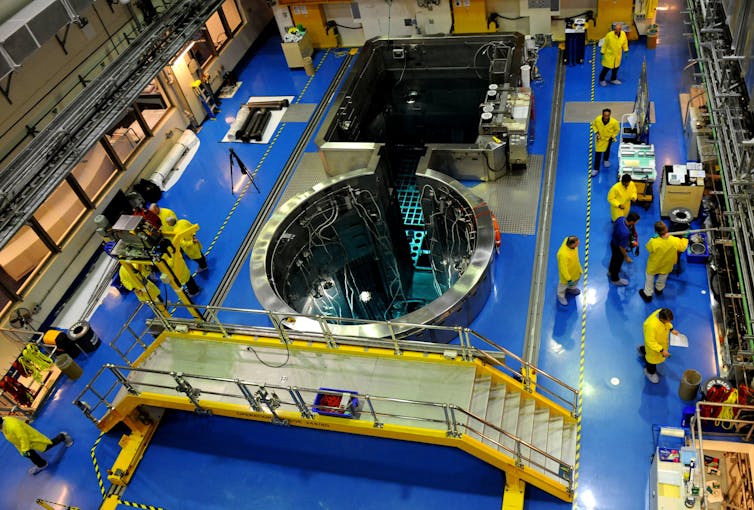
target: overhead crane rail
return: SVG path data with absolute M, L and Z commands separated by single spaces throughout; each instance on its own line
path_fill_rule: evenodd
M 19 154 L 0 175 L 0 250 L 23 227 L 37 209 L 68 175 L 81 158 L 104 134 L 154 77 L 167 65 L 174 56 L 194 35 L 224 0 L 188 0 L 175 2 L 162 16 L 147 27 L 126 50 L 122 53 L 40 132 Z

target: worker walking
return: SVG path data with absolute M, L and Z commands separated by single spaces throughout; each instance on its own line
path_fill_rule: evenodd
M 605 108 L 600 116 L 596 117 L 591 123 L 591 127 L 595 135 L 595 153 L 593 161 L 593 168 L 591 174 L 592 178 L 599 173 L 601 163 L 603 159 L 605 168 L 610 167 L 609 157 L 610 149 L 613 142 L 617 140 L 617 135 L 619 134 L 620 128 L 618 121 L 611 117 L 611 109 Z
M 644 344 L 637 347 L 639 354 L 644 358 L 645 362 L 644 374 L 651 383 L 659 383 L 659 376 L 657 373 L 657 365 L 664 362 L 670 355 L 669 348 L 669 333 L 678 334 L 678 331 L 673 329 L 672 321 L 674 318 L 672 311 L 667 308 L 660 308 L 652 313 L 643 323 Z
M 679 253 L 685 251 L 688 246 L 688 239 L 677 237 L 669 234 L 667 225 L 659 220 L 655 225 L 656 236 L 650 239 L 645 246 L 649 255 L 647 260 L 645 286 L 638 292 L 645 302 L 651 302 L 654 293 L 662 295 L 668 277 L 678 259 Z
M 55 436 L 52 440 L 23 421 L 15 417 L 7 416 L 5 417 L 0 417 L 0 426 L 5 437 L 10 443 L 14 445 L 22 456 L 30 459 L 34 466 L 29 469 L 29 474 L 35 475 L 47 467 L 48 465 L 47 461 L 40 456 L 38 452 L 44 452 L 57 445 L 63 442 L 67 448 L 73 446 L 73 440 L 67 432 L 61 432 Z
M 203 247 L 195 235 L 189 237 L 181 235 L 193 227 L 198 229 L 198 225 L 192 224 L 189 220 L 183 219 L 177 220 L 174 216 L 166 218 L 166 222 L 162 228 L 163 234 L 170 238 L 180 237 L 179 246 L 182 252 L 189 258 L 197 262 L 199 266 L 196 272 L 202 272 L 208 269 L 207 261 L 205 256 L 202 251 Z
M 610 84 L 620 85 L 621 81 L 617 79 L 617 73 L 621 63 L 622 53 L 628 51 L 627 37 L 623 31 L 621 23 L 615 23 L 612 31 L 607 33 L 603 40 L 601 49 L 602 59 L 602 69 L 599 76 L 599 81 L 601 86 L 606 86 L 607 82 L 605 81 L 608 70 L 612 71 L 611 72 Z
M 566 306 L 568 302 L 565 295 L 566 293 L 574 295 L 580 294 L 580 289 L 576 286 L 583 271 L 579 259 L 578 249 L 579 243 L 579 238 L 575 236 L 568 236 L 564 240 L 556 255 L 558 265 L 559 277 L 559 281 L 557 289 L 557 299 L 560 304 Z
M 627 217 L 619 216 L 613 225 L 613 232 L 610 244 L 612 253 L 609 266 L 609 271 L 610 283 L 617 286 L 625 286 L 629 283 L 626 279 L 620 278 L 620 272 L 623 262 L 632 263 L 633 261 L 629 255 L 629 250 L 633 248 L 632 243 L 633 232 L 635 232 L 634 226 L 640 218 L 638 214 L 634 212 L 630 212 Z
M 607 196 L 607 200 L 610 205 L 611 219 L 614 223 L 617 218 L 621 216 L 625 217 L 629 214 L 631 202 L 637 200 L 637 190 L 630 174 L 623 174 L 619 182 L 612 186 L 609 191 Z

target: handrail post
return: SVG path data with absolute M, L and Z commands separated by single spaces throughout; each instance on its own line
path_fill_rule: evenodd
M 531 366 L 528 361 L 524 364 L 522 373 L 524 388 L 527 393 L 532 393 L 531 372 Z
M 325 339 L 328 346 L 333 349 L 336 349 L 338 346 L 330 329 L 325 316 L 321 315 L 317 315 L 316 318 L 321 329 L 323 336 Z
M 517 467 L 522 468 L 524 467 L 523 458 L 521 450 L 521 440 L 517 438 L 516 437 L 515 452 L 515 463 Z
M 267 314 L 274 327 L 285 344 L 289 344 L 291 343 L 286 329 L 278 315 L 271 311 L 267 311 Z
M 130 394 L 138 396 L 140 394 L 127 378 L 121 373 L 119 369 L 112 367 L 108 367 L 121 384 Z
M 262 412 L 261 406 L 254 395 L 250 392 L 246 385 L 240 379 L 236 378 L 235 381 L 245 399 L 246 399 L 253 411 L 258 412 Z
M 208 306 L 205 311 L 206 315 L 217 325 L 221 332 L 223 338 L 229 338 L 230 336 L 226 329 L 221 322 L 218 317 L 215 308 Z
M 451 436 L 457 438 L 462 436 L 458 429 L 458 424 L 455 413 L 456 405 L 450 405 L 449 408 L 452 427 L 453 431 Z
M 305 402 L 300 392 L 297 387 L 289 387 L 288 389 L 289 393 L 303 418 L 312 419 L 314 416 Z
M 373 419 L 373 428 L 383 428 L 384 424 L 381 422 L 379 420 L 375 410 L 371 399 L 369 395 L 363 395 L 366 401 Z
M 202 407 L 198 401 L 201 391 L 195 388 L 189 383 L 185 379 L 182 372 L 172 372 L 171 370 L 170 374 L 174 379 L 177 384 L 176 391 L 184 393 L 195 406 L 195 412 L 202 414 L 211 414 L 211 411 Z
M 463 332 L 463 328 L 460 326 L 456 326 L 452 329 L 454 329 L 459 339 L 459 344 L 461 349 L 461 353 L 462 359 L 466 361 L 470 361 L 470 357 L 468 347 L 465 340 Z
M 151 310 L 156 319 L 158 320 L 167 331 L 174 332 L 175 330 L 172 324 L 169 320 L 170 316 L 162 313 L 159 306 L 158 306 L 150 301 L 145 303 Z M 140 309 L 143 305 L 144 301 L 139 306 Z
M 396 337 L 392 322 L 388 320 L 386 322 L 394 347 L 394 354 L 398 356 L 402 355 L 402 353 L 397 337 Z

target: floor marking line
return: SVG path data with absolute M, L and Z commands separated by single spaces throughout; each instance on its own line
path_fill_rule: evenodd
M 241 201 L 248 191 L 253 180 L 270 153 L 274 145 L 280 136 L 287 123 L 281 122 L 274 135 L 270 141 L 266 150 L 263 154 L 251 175 L 249 181 L 245 184 L 240 193 L 217 232 L 216 232 L 205 253 L 205 256 L 210 254 L 219 238 L 235 211 L 239 206 Z M 296 104 L 300 102 L 304 94 L 314 79 L 315 75 L 311 75 L 293 103 Z M 328 48 L 316 69 L 317 72 L 325 61 L 330 51 Z
M 90 450 L 90 454 L 93 464 L 100 491 L 104 500 L 106 493 L 102 476 L 96 457 L 96 449 L 104 435 L 104 433 L 101 433 Z
M 579 394 L 577 409 L 576 444 L 574 467 L 574 479 L 573 483 L 574 497 L 572 505 L 573 510 L 578 510 L 577 500 L 579 472 L 581 449 L 581 441 L 585 368 L 585 353 L 587 322 L 587 298 L 589 254 L 591 223 L 592 179 L 591 175 L 593 159 L 593 140 L 591 124 L 588 131 L 589 141 L 588 145 L 589 151 L 587 171 L 587 194 L 585 236 L 584 243 L 585 247 L 584 260 L 584 279 L 582 297 L 581 333 L 579 361 L 579 380 L 578 384 Z M 597 48 L 596 43 L 592 42 L 591 82 L 590 93 L 590 103 L 595 101 L 595 87 Z

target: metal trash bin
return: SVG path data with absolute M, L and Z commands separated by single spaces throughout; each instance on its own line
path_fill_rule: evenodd
M 68 377 L 72 380 L 76 380 L 79 379 L 83 372 L 82 368 L 67 354 L 62 354 L 57 357 L 55 361 L 55 365 Z
M 307 76 L 313 76 L 315 73 L 315 69 L 313 63 L 313 61 L 311 57 L 304 57 L 303 60 L 303 66 Z
M 658 25 L 651 25 L 647 31 L 647 38 L 646 45 L 647 49 L 656 49 L 658 40 Z
M 79 321 L 71 327 L 67 334 L 69 339 L 81 350 L 87 353 L 93 352 L 102 344 L 100 339 L 93 330 L 88 322 L 84 321 Z
M 702 378 L 701 374 L 697 371 L 692 369 L 685 370 L 681 378 L 678 393 L 680 398 L 685 401 L 691 401 L 696 399 L 698 394 L 699 388 L 701 384 Z

